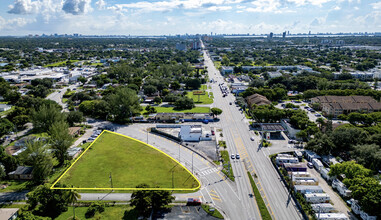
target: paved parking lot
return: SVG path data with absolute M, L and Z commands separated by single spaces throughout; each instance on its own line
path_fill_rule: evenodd
M 159 219 L 176 220 L 180 219 L 195 220 L 205 220 L 203 219 L 210 220 L 216 220 L 217 218 L 211 216 L 206 213 L 201 207 L 202 206 L 175 206 L 167 213 L 163 213 L 165 214 L 161 217 L 156 218 Z

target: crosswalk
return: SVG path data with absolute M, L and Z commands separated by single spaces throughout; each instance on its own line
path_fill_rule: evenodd
M 218 172 L 218 169 L 214 167 L 212 168 L 210 168 L 203 171 L 199 172 L 199 176 L 204 176 L 209 174 Z

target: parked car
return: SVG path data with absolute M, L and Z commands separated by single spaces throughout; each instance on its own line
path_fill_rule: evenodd
M 211 134 L 214 135 L 215 135 L 215 131 L 213 130 L 211 130 Z
M 313 165 L 310 161 L 309 163 L 308 161 L 307 166 L 312 169 L 313 167 Z
M 317 114 L 314 115 L 317 117 L 321 117 L 321 115 L 317 113 Z
M 250 139 L 252 141 L 256 140 L 255 139 L 253 135 Z
M 188 198 L 187 203 L 188 206 L 196 206 L 201 205 L 201 200 L 199 199 L 192 198 Z

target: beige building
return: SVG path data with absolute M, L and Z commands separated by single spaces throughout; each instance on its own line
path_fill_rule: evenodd
M 249 95 L 251 96 L 246 97 L 246 102 L 247 100 L 248 105 L 250 108 L 254 105 L 270 105 L 271 103 L 272 102 L 268 100 L 265 96 L 258 94 L 252 94 L 254 95 Z
M 319 96 L 311 99 L 311 103 L 320 103 L 322 108 L 323 114 L 328 115 L 332 115 L 334 118 L 341 114 L 348 114 L 352 112 L 360 112 L 369 113 L 374 112 L 381 111 L 381 103 L 377 101 L 373 98 L 369 96 Z

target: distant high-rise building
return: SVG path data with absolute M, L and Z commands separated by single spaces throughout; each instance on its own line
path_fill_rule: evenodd
M 286 31 L 284 32 L 283 33 L 282 37 L 285 38 L 286 36 Z
M 192 42 L 191 46 L 193 50 L 197 50 L 201 48 L 201 42 L 199 41 L 196 41 Z
M 311 35 L 311 31 L 309 31 L 309 35 Z
M 176 49 L 182 51 L 186 50 L 186 44 L 184 43 L 177 43 L 176 45 Z
M 213 33 L 212 31 L 210 35 L 211 35 L 212 37 Z
M 290 35 L 290 31 L 289 30 L 287 35 Z
M 273 38 L 273 32 L 270 32 L 269 37 L 269 38 Z

